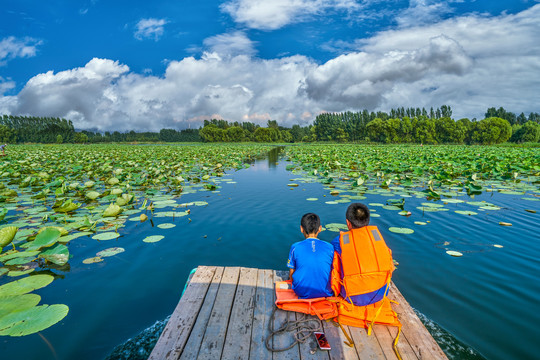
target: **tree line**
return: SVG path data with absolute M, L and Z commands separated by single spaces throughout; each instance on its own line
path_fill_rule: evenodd
M 452 117 L 451 106 L 443 105 L 439 108 L 401 108 L 392 109 L 388 112 L 370 112 L 366 110 L 358 112 L 324 113 L 317 115 L 312 125 L 303 126 L 295 125 L 289 128 L 281 126 L 274 120 L 268 120 L 266 127 L 250 122 L 231 122 L 219 119 L 204 120 L 203 126 L 198 129 L 162 129 L 158 132 L 108 132 L 103 132 L 86 130 L 76 131 L 71 121 L 62 118 L 3 115 L 0 119 L 0 143 L 92 143 L 125 142 L 282 142 L 286 143 L 323 141 L 342 142 L 409 143 L 434 144 L 495 144 L 509 141 L 518 143 L 525 142 L 538 142 L 540 138 L 540 114 L 532 112 L 527 116 L 523 113 L 517 115 L 502 108 L 488 108 L 482 120 L 463 118 L 456 121 Z

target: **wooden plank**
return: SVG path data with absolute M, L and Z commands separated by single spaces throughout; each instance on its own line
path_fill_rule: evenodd
M 414 312 L 412 308 L 399 291 L 396 286 L 392 282 L 388 297 L 392 300 L 397 301 L 400 305 L 392 304 L 392 306 L 398 315 L 398 317 L 402 324 L 402 331 L 407 340 L 419 359 L 447 359 L 447 357 L 417 316 Z
M 203 339 L 197 359 L 206 359 L 213 360 L 221 357 L 225 337 L 235 293 L 238 281 L 240 269 L 239 267 L 226 267 L 223 275 L 214 305 Z
M 255 305 L 253 317 L 253 325 L 251 337 L 250 355 L 249 359 L 272 360 L 272 353 L 266 349 L 265 340 L 269 333 L 268 328 L 268 322 L 272 311 L 274 307 L 274 274 L 273 270 L 263 270 L 259 269 L 258 271 L 256 295 L 255 296 Z
M 179 355 L 182 351 L 189 336 L 191 329 L 194 324 L 215 271 L 216 267 L 199 266 L 174 311 L 151 354 L 149 359 L 153 360 L 170 359 L 177 359 Z
M 249 358 L 254 307 L 255 305 L 255 298 L 257 279 L 257 269 L 251 268 L 240 268 L 240 274 L 230 318 L 221 359 L 224 360 L 236 359 L 241 360 Z
M 295 346 L 290 349 L 286 351 L 276 352 L 273 353 L 273 360 L 286 360 L 299 359 L 299 347 L 297 343 Z M 288 334 L 278 335 L 273 337 L 273 348 L 282 348 L 286 347 L 291 344 L 294 340 L 292 334 L 286 333 Z M 286 320 L 287 316 L 287 312 L 279 310 L 275 312 L 274 323 L 274 329 L 276 329 L 282 325 Z M 288 272 L 284 271 L 276 271 L 274 275 L 275 282 L 288 279 Z M 295 320 L 296 318 L 294 312 L 288 312 L 290 320 Z M 275 301 L 275 292 L 274 294 L 274 303 Z
M 309 337 L 305 342 L 299 344 L 300 355 L 300 359 L 305 360 L 329 360 L 329 350 L 323 350 L 319 349 L 315 336 L 311 333 Z M 319 322 L 319 319 L 315 316 L 309 316 L 309 318 Z M 297 320 L 305 314 L 297 314 Z M 322 328 L 321 331 L 324 332 Z
M 387 329 L 387 326 L 383 325 L 374 325 L 372 334 L 376 337 L 383 352 L 387 360 L 398 360 L 393 348 L 393 342 L 394 338 L 390 334 Z
M 343 342 L 348 341 L 340 327 L 334 325 L 330 322 L 323 322 L 324 331 L 332 349 L 330 350 L 329 355 L 331 360 L 338 360 L 342 359 L 346 360 L 353 359 L 358 359 L 358 356 L 355 347 L 350 347 Z M 345 331 L 349 331 L 347 326 L 344 326 Z
M 199 351 L 208 322 L 213 308 L 224 271 L 224 267 L 217 267 L 208 290 L 202 306 L 199 313 L 188 340 L 180 357 L 181 360 L 190 360 L 196 358 Z
M 374 360 L 385 359 L 383 352 L 376 337 L 372 333 L 369 337 L 367 334 L 367 329 L 349 326 L 349 330 L 352 338 L 355 344 L 355 347 L 359 358 L 363 360 L 365 359 Z
M 398 340 L 397 347 L 400 355 L 403 360 L 419 360 L 415 352 L 410 345 L 404 333 L 402 332 Z M 398 328 L 391 326 L 386 326 L 387 330 L 389 333 L 394 342 L 394 340 L 398 334 Z

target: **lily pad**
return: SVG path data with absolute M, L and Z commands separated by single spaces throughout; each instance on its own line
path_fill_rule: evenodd
M 163 229 L 168 229 L 176 227 L 176 225 L 171 223 L 165 223 L 157 225 L 158 228 Z
M 8 314 L 31 308 L 35 306 L 40 302 L 41 298 L 38 294 L 23 294 L 22 295 L 0 296 L 0 319 Z
M 498 244 L 494 244 L 493 246 L 497 248 L 503 248 L 503 246 Z
M 45 247 L 49 247 L 53 245 L 57 242 L 61 235 L 60 231 L 54 227 L 47 227 L 37 235 L 34 241 L 29 245 L 28 249 L 39 249 Z
M 119 205 L 111 203 L 103 213 L 103 217 L 114 217 L 121 213 L 122 212 L 122 208 Z
M 403 234 L 413 234 L 414 232 L 414 230 L 413 229 L 398 227 L 391 227 L 390 226 L 389 231 L 396 233 Z
M 308 198 L 305 200 L 310 201 L 316 201 L 319 199 L 317 198 Z
M 101 251 L 96 254 L 99 257 L 110 257 L 123 252 L 125 251 L 125 249 L 120 247 L 113 247 Z
M 48 249 L 40 254 L 39 257 L 44 259 L 50 262 L 60 266 L 64 265 L 68 262 L 69 258 L 69 250 L 65 245 L 61 244 L 56 244 L 56 245 Z
M 13 240 L 18 230 L 18 228 L 14 226 L 7 226 L 0 229 L 0 253 L 2 249 L 2 248 L 11 243 Z
M 97 199 L 100 195 L 101 194 L 95 191 L 90 191 L 85 194 L 86 198 L 93 200 Z
M 427 223 L 426 222 L 416 221 L 415 220 L 414 224 L 419 225 L 427 225 Z
M 164 236 L 160 235 L 154 235 L 150 236 L 147 236 L 144 240 L 143 238 L 143 242 L 150 243 L 158 242 L 164 238 Z
M 113 232 L 102 232 L 104 233 L 99 233 L 93 236 L 92 239 L 104 241 L 107 240 L 112 240 L 117 238 L 121 235 L 119 233 Z
M 504 226 L 512 226 L 512 223 L 504 222 L 499 222 L 499 225 Z
M 0 319 L 0 335 L 9 336 L 23 336 L 39 332 L 59 322 L 68 314 L 69 308 L 63 304 L 55 304 L 53 305 L 45 305 L 37 306 L 24 310 L 9 314 L 1 318 Z
M 337 204 L 339 203 L 336 201 L 327 201 L 324 203 L 332 205 Z
M 460 257 L 464 255 L 461 252 L 449 250 L 445 252 L 448 253 L 446 254 L 456 257 Z
M 473 216 L 471 215 L 475 215 L 479 214 L 473 211 L 460 210 L 456 210 L 455 213 L 456 213 L 464 215 Z
M 0 296 L 19 295 L 25 294 L 37 289 L 42 288 L 50 284 L 54 280 L 53 276 L 46 274 L 41 274 L 39 275 L 29 276 L 25 278 L 8 283 L 0 286 Z

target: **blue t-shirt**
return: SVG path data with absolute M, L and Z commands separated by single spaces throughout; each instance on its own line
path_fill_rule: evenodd
M 341 286 L 340 295 L 349 302 L 351 302 L 355 305 L 360 306 L 365 306 L 382 300 L 384 296 L 387 289 L 387 285 L 385 285 L 379 289 L 372 292 L 358 295 L 354 295 L 349 297 L 346 293 L 344 286 Z M 333 239 L 331 243 L 335 252 L 339 255 L 339 261 L 341 261 L 341 257 L 340 234 Z M 340 276 L 343 280 L 343 269 L 341 265 L 340 272 Z
M 333 295 L 330 284 L 330 276 L 334 250 L 332 245 L 327 242 L 314 238 L 308 238 L 304 240 L 293 244 L 290 250 L 287 267 L 295 270 L 293 276 L 293 289 L 300 299 L 314 298 L 331 296 Z

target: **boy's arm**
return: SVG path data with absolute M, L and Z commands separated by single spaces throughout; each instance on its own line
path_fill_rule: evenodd
M 296 269 L 290 269 L 289 272 L 289 278 L 292 282 L 293 278 L 293 274 L 295 270 Z

